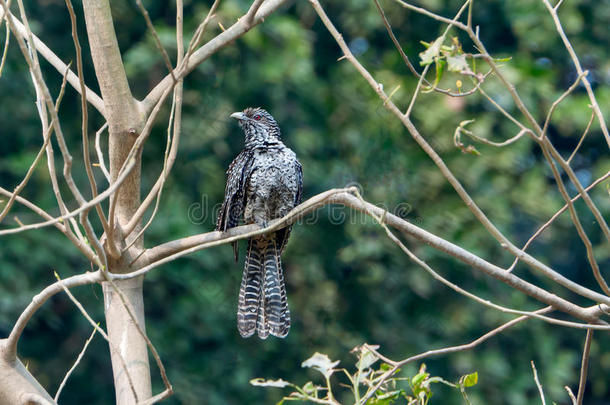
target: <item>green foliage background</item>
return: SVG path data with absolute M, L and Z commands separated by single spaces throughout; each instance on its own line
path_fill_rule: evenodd
M 386 355 L 397 360 L 432 348 L 465 343 L 511 318 L 480 306 L 438 284 L 403 255 L 370 219 L 337 207 L 323 209 L 295 228 L 284 259 L 293 326 L 287 340 L 240 339 L 234 324 L 242 262 L 234 264 L 230 247 L 211 248 L 157 269 L 146 278 L 145 296 L 148 333 L 164 360 L 176 393 L 166 404 L 260 404 L 278 401 L 282 391 L 253 387 L 247 382 L 253 377 L 284 378 L 301 384 L 317 375 L 299 367 L 315 350 L 349 365 L 356 360 L 348 351 L 361 343 L 379 344 Z M 183 128 L 179 156 L 145 243 L 149 245 L 214 229 L 214 208 L 222 199 L 226 167 L 242 147 L 243 136 L 228 114 L 252 105 L 266 107 L 280 123 L 286 143 L 296 151 L 304 167 L 305 199 L 329 188 L 358 184 L 366 198 L 503 267 L 513 261 L 474 218 L 428 158 L 347 61 L 337 61 L 339 50 L 306 1 L 292 2 L 255 29 L 199 66 L 185 81 Z M 414 122 L 497 226 L 519 246 L 563 204 L 539 149 L 527 138 L 502 150 L 477 144 L 481 156 L 464 155 L 452 145 L 453 130 L 463 120 L 475 118 L 474 133 L 496 140 L 508 139 L 518 130 L 479 95 L 457 100 L 433 93 L 421 95 L 412 115 Z M 428 371 L 452 381 L 477 369 L 480 383 L 469 391 L 474 404 L 539 404 L 529 362 L 535 360 L 548 399 L 568 404 L 564 385 L 576 386 L 584 333 L 529 321 L 471 351 L 427 360 Z M 489 51 L 497 57 L 513 56 L 503 67 L 540 123 L 550 105 L 577 77 L 541 1 L 475 1 L 473 18 Z M 54 280 L 53 269 L 64 278 L 90 267 L 56 230 L 48 228 L 0 240 L 0 336 L 5 336 L 30 298 Z M 0 83 L 0 184 L 10 190 L 19 182 L 42 143 L 33 87 L 13 37 Z M 92 329 L 66 296 L 59 294 L 37 312 L 21 341 L 20 356 L 48 390 L 53 393 Z M 358 57 L 389 90 L 401 86 L 392 99 L 406 108 L 416 83 L 390 41 L 371 0 L 335 0 L 322 3 Z M 608 115 L 610 104 L 610 0 L 565 1 L 559 13 L 594 87 L 602 110 Z M 167 72 L 134 1 L 112 3 L 119 41 L 134 94 L 140 99 Z M 583 247 L 566 213 L 530 247 L 532 254 L 573 280 L 595 288 Z M 62 403 L 108 404 L 114 397 L 107 344 L 98 336 L 62 394 Z M 441 254 L 411 241 L 410 246 L 444 275 L 470 291 L 507 306 L 536 310 L 541 305 Z M 68 13 L 62 0 L 26 1 L 33 29 L 65 61 L 74 60 Z M 590 116 L 586 93 L 581 87 L 558 108 L 549 132 L 552 141 L 566 157 L 574 148 Z M 433 41 L 445 27 L 387 1 L 382 2 L 404 50 L 416 64 L 423 47 L 419 41 Z M 607 334 L 595 334 L 586 404 L 610 404 L 610 354 Z M 610 168 L 610 158 L 597 122 L 572 165 L 586 186 Z M 74 159 L 76 180 L 87 190 L 80 149 L 80 100 L 69 88 L 59 111 Z M 162 167 L 168 105 L 144 150 L 143 188 L 149 189 Z M 174 3 L 158 1 L 144 1 L 167 50 L 174 55 Z M 57 212 L 43 162 L 23 194 L 51 212 Z M 607 269 L 609 252 L 591 215 L 580 201 L 577 206 L 602 266 Z M 103 321 L 102 292 L 98 286 L 73 291 L 97 319 Z M 185 33 L 192 33 L 212 2 L 186 0 Z M 223 0 L 218 15 L 227 27 L 250 5 L 244 0 Z M 423 0 L 417 3 L 445 16 L 452 16 L 461 4 L 453 0 Z M 484 86 L 504 108 L 516 112 L 507 92 L 493 78 Z M 515 273 L 565 296 L 570 296 L 519 264 Z M 610 212 L 607 183 L 590 192 L 605 216 Z M 461 396 L 440 387 L 431 403 L 460 404 Z M 42 61 L 50 87 L 56 95 L 62 78 Z M 87 84 L 97 90 L 91 59 L 84 59 Z M 83 12 L 76 2 L 81 40 L 87 56 Z M 20 208 L 13 209 L 23 223 L 38 219 Z M 91 135 L 103 122 L 91 107 Z M 454 87 L 457 76 L 449 76 L 441 85 Z M 155 390 L 163 388 L 153 365 Z M 207 38 L 221 30 L 214 24 Z M 461 35 L 466 52 L 473 49 Z M 413 374 L 419 365 L 406 369 Z

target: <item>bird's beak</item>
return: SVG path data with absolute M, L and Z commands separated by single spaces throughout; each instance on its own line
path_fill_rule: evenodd
M 229 116 L 235 119 L 240 120 L 240 121 L 246 119 L 246 115 L 242 112 L 237 112 L 233 113 Z

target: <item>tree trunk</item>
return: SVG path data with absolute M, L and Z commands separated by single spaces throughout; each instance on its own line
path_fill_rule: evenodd
M 138 108 L 138 102 L 132 97 L 125 73 L 113 25 L 109 0 L 84 0 L 83 5 L 91 52 L 106 111 L 109 134 L 109 160 L 111 181 L 116 181 L 118 174 L 142 127 L 144 119 Z M 120 405 L 137 403 L 133 393 L 134 389 L 139 401 L 151 397 L 150 373 L 146 341 L 141 335 L 124 305 L 119 295 L 110 284 L 104 283 L 104 298 L 106 319 L 116 391 L 116 403 Z M 119 227 L 126 225 L 140 203 L 140 184 L 141 162 L 138 153 L 136 166 L 114 196 L 111 204 L 116 204 L 114 236 L 119 247 L 124 246 Z M 123 294 L 132 313 L 144 332 L 143 278 L 138 278 L 133 280 L 116 281 L 115 285 Z M 129 272 L 129 263 L 134 255 L 142 249 L 141 239 L 118 259 L 109 258 L 108 271 L 118 273 Z

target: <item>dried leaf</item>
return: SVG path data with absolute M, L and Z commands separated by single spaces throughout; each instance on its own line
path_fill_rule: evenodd
M 333 368 L 337 366 L 340 361 L 332 362 L 326 354 L 321 354 L 317 352 L 314 355 L 302 363 L 301 367 L 306 367 L 313 368 L 319 371 L 324 374 L 328 378 L 333 372 Z
M 438 55 L 439 55 L 441 48 L 443 37 L 439 37 L 430 45 L 426 51 L 420 53 L 421 65 L 426 65 L 431 64 Z
M 292 384 L 286 381 L 281 379 L 275 380 L 266 380 L 262 378 L 256 378 L 251 380 L 250 379 L 250 384 L 254 386 L 273 387 L 283 388 L 292 385 Z
M 469 71 L 470 69 L 467 62 L 464 54 L 459 54 L 454 56 L 447 56 L 448 70 L 454 72 L 458 72 Z

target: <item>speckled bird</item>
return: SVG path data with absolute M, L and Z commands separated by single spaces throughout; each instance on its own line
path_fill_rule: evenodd
M 237 119 L 245 135 L 245 147 L 229 166 L 224 199 L 217 221 L 217 230 L 224 231 L 241 223 L 250 224 L 255 223 L 264 228 L 272 220 L 283 217 L 301 201 L 302 185 L 302 168 L 294 152 L 281 141 L 280 129 L 274 118 L 262 108 L 248 108 L 241 112 L 232 113 L 231 117 Z M 288 334 L 290 327 L 290 313 L 288 308 L 284 278 L 281 262 L 281 256 L 290 234 L 291 226 L 275 231 L 248 239 L 246 256 L 238 302 L 237 323 L 241 337 L 250 337 L 256 332 L 261 339 L 267 338 L 269 334 L 283 338 Z M 236 261 L 238 258 L 238 248 L 236 242 L 233 246 Z

